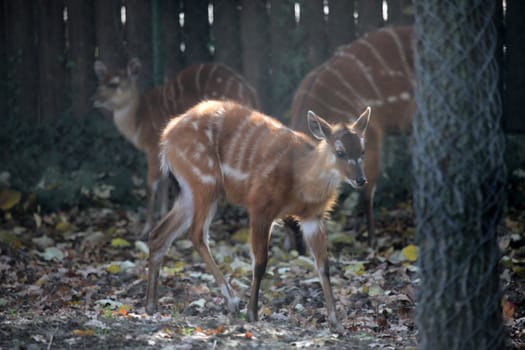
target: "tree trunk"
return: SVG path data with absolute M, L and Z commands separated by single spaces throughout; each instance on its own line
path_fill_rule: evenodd
M 496 230 L 501 217 L 504 196 L 505 168 L 503 159 L 504 139 L 500 126 L 501 110 L 499 83 L 499 68 L 496 61 L 498 39 L 492 18 L 496 3 L 491 0 L 477 1 L 474 7 L 472 0 L 453 3 L 437 0 L 415 0 L 416 32 L 417 41 L 415 62 L 417 79 L 416 100 L 418 112 L 414 121 L 414 168 L 416 185 L 414 194 L 417 240 L 420 250 L 419 258 L 420 280 L 416 317 L 419 334 L 419 348 L 424 349 L 505 349 L 500 301 L 498 262 L 499 258 Z
M 39 82 L 40 114 L 42 118 L 47 120 L 57 118 L 65 109 L 63 102 L 65 99 L 65 92 L 64 85 L 65 75 L 63 57 L 65 50 L 65 27 L 63 18 L 64 4 L 63 0 L 39 0 L 38 5 L 39 10 L 38 14 L 39 32 L 38 42 L 39 54 Z
M 328 54 L 331 55 L 339 46 L 347 44 L 353 41 L 356 36 L 356 31 L 354 19 L 354 12 L 355 10 L 353 1 L 343 0 L 329 0 L 329 13 L 327 21 L 327 32 Z
M 269 39 L 268 32 L 268 18 L 265 0 L 241 0 L 241 19 L 240 24 L 242 65 L 243 67 L 243 74 L 247 79 L 256 89 L 262 106 L 262 110 L 268 113 L 270 106 L 268 72 L 268 64 L 269 60 L 268 53 L 268 43 Z
M 238 72 L 242 71 L 240 50 L 241 46 L 239 33 L 240 29 L 240 10 L 239 12 L 240 5 L 239 1 L 225 0 L 214 0 L 214 10 L 213 37 L 215 44 L 215 61 L 223 62 L 233 68 Z

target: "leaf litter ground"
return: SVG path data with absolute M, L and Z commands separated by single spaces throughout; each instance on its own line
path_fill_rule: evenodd
M 231 348 L 252 349 L 322 348 L 327 349 L 412 349 L 416 347 L 416 330 L 414 322 L 414 291 L 417 286 L 417 275 L 413 261 L 418 251 L 413 247 L 413 225 L 410 205 L 406 203 L 394 210 L 381 212 L 378 221 L 379 249 L 375 252 L 367 249 L 364 238 L 356 233 L 364 230 L 361 219 L 337 213 L 330 222 L 330 273 L 340 319 L 345 332 L 341 334 L 331 333 L 326 322 L 322 291 L 310 256 L 301 256 L 284 246 L 285 236 L 280 227 L 274 227 L 268 269 L 262 285 L 259 306 L 259 322 L 249 323 L 244 320 L 251 276 L 251 265 L 247 243 L 247 218 L 236 208 L 221 211 L 212 225 L 210 245 L 217 262 L 242 299 L 240 315 L 231 315 L 226 312 L 223 298 L 200 258 L 184 238 L 177 240 L 165 259 L 159 286 L 159 313 L 149 317 L 144 310 L 147 253 L 145 242 L 133 239 L 141 231 L 137 213 L 117 209 L 94 208 L 47 214 L 32 213 L 4 214 L 0 228 L 0 349 L 227 349 Z M 505 256 L 511 263 L 505 264 L 502 280 L 505 292 L 502 304 L 509 333 L 517 348 L 524 348 L 525 300 L 524 275 L 516 262 L 524 258 L 523 239 L 517 232 L 523 232 L 523 213 L 506 219 L 501 241 Z

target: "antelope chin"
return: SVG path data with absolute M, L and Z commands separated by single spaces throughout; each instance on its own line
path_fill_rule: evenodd
M 349 184 L 355 189 L 361 189 L 365 186 L 364 185 L 360 185 L 354 180 L 347 178 L 345 178 L 345 182 Z

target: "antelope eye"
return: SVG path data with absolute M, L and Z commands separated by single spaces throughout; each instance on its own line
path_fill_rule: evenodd
M 347 158 L 346 157 L 346 155 L 344 151 L 340 150 L 336 150 L 336 156 L 341 159 Z

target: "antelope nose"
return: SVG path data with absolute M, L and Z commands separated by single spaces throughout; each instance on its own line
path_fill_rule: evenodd
M 366 178 L 363 176 L 359 176 L 361 177 L 357 177 L 355 181 L 356 181 L 356 183 L 360 186 L 364 186 L 367 182 Z

